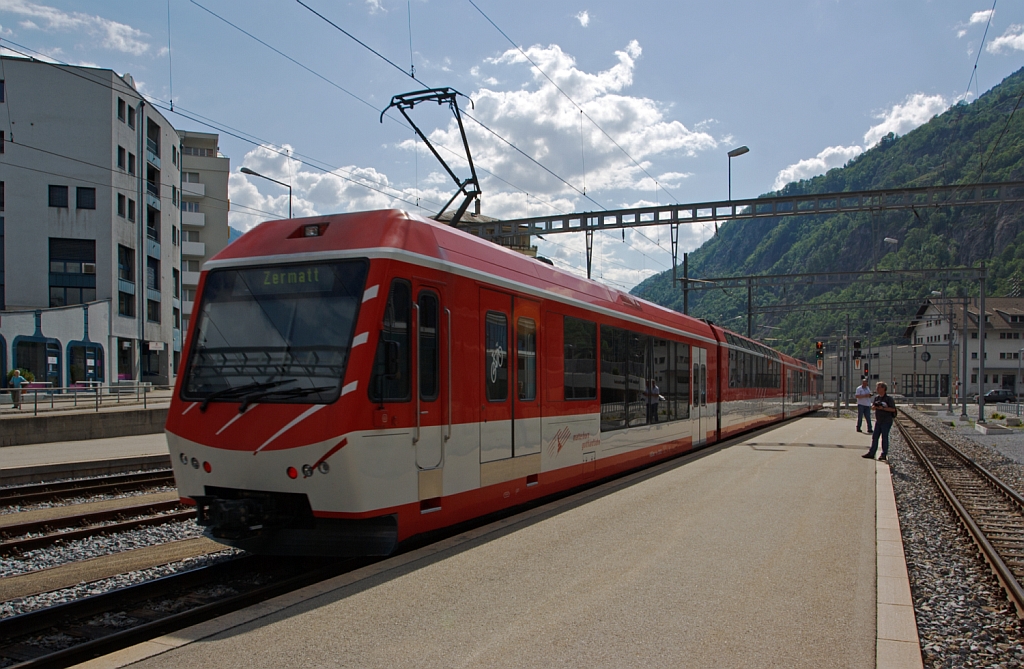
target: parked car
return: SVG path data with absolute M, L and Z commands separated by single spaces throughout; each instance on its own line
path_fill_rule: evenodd
M 985 404 L 1006 403 L 1013 403 L 1018 401 L 1013 390 L 1007 389 L 992 389 L 984 394 Z

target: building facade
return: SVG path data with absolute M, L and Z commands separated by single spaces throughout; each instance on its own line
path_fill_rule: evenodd
M 187 332 L 199 281 L 199 273 L 203 263 L 226 246 L 230 235 L 228 220 L 229 207 L 228 187 L 230 160 L 219 153 L 219 135 L 181 130 L 182 176 L 181 222 L 182 226 L 181 265 L 182 301 L 182 333 Z
M 0 124 L 4 139 L 0 147 L 0 342 L 2 371 L 21 366 L 57 388 L 87 381 L 109 383 L 121 380 L 139 380 L 161 385 L 171 383 L 174 350 L 181 350 L 180 249 L 181 159 L 178 134 L 171 124 L 136 91 L 132 78 L 106 69 L 58 65 L 4 56 Z M 92 308 L 94 303 L 106 303 L 106 308 Z

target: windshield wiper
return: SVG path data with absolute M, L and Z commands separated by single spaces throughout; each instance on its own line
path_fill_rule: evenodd
M 270 396 L 289 398 L 294 397 L 301 397 L 315 393 L 319 393 L 326 390 L 331 390 L 337 387 L 332 385 L 306 388 L 296 388 L 281 390 L 257 391 L 245 396 L 239 408 L 239 413 L 243 413 L 249 404 L 257 400 Z
M 214 392 L 207 396 L 200 405 L 200 411 L 205 412 L 209 403 L 216 399 L 220 399 L 231 398 L 253 392 L 257 392 L 285 384 L 294 382 L 297 379 L 286 379 L 282 380 L 269 382 L 255 382 L 236 387 L 228 388 Z

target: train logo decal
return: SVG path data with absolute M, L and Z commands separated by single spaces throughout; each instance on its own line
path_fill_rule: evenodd
M 496 383 L 498 370 L 503 366 L 505 355 L 505 351 L 500 344 L 496 344 L 491 354 L 490 377 L 491 383 Z

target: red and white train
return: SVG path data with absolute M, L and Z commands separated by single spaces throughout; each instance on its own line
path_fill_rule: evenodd
M 216 541 L 263 553 L 336 555 L 389 554 L 403 540 L 664 459 L 756 427 L 815 410 L 822 405 L 821 375 L 811 366 L 711 324 L 648 303 L 441 224 L 398 210 L 263 222 L 205 264 L 166 429 L 177 485 L 184 502 L 197 504 L 199 521 Z

